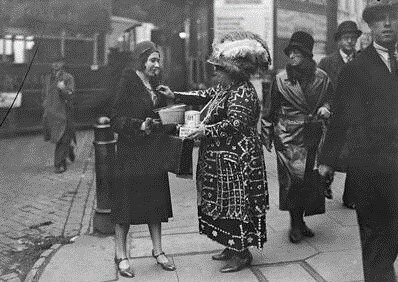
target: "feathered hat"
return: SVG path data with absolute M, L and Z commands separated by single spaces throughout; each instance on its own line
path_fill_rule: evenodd
M 269 65 L 271 64 L 271 58 L 267 44 L 258 35 L 248 31 L 234 31 L 223 36 L 219 42 L 214 42 L 212 55 L 210 57 L 207 62 L 213 65 L 219 66 L 223 68 L 228 72 L 248 76 L 252 75 L 258 72 L 260 73 L 267 70 Z

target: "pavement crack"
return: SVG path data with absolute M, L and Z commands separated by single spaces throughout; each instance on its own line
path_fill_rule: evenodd
M 51 221 L 47 221 L 37 224 L 29 226 L 29 229 L 38 229 L 39 227 L 46 226 L 53 224 L 53 222 Z

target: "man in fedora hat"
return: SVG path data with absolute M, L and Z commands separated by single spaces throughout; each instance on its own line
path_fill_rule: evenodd
M 334 115 L 331 121 L 325 140 L 324 146 L 319 159 L 320 164 L 319 171 L 321 175 L 331 174 L 336 166 L 338 157 L 345 142 L 350 146 L 349 153 L 348 166 L 351 180 L 355 188 L 356 209 L 360 233 L 365 282 L 397 281 L 393 266 L 398 254 L 398 101 L 398 81 L 396 56 L 397 52 L 398 28 L 398 19 L 397 6 L 387 1 L 376 1 L 367 5 L 362 15 L 372 32 L 373 42 L 364 50 L 351 63 L 344 65 L 339 75 L 334 103 Z M 348 127 L 352 131 L 346 136 Z
M 63 173 L 66 169 L 66 158 L 69 158 L 72 162 L 76 158 L 73 150 L 72 141 L 76 144 L 76 139 L 73 121 L 73 109 L 74 79 L 72 75 L 64 71 L 65 60 L 61 55 L 52 60 L 51 68 L 51 72 L 46 75 L 44 79 L 43 96 L 43 106 L 44 110 L 43 117 L 43 124 L 45 141 L 49 141 L 56 144 L 54 160 L 55 173 Z
M 335 52 L 321 59 L 319 63 L 318 67 L 326 71 L 332 82 L 335 90 L 336 89 L 337 79 L 339 73 L 344 65 L 352 60 L 357 54 L 355 47 L 358 39 L 362 32 L 358 28 L 356 23 L 352 21 L 344 21 L 339 25 L 336 33 L 335 34 L 335 41 L 337 42 L 338 48 Z M 349 172 L 348 174 L 347 172 L 343 196 L 343 205 L 351 209 L 355 209 L 353 190 L 354 189 L 350 180 Z M 345 164 L 340 164 L 339 171 L 348 172 Z M 345 148 L 342 158 L 342 161 L 346 152 L 347 148 Z

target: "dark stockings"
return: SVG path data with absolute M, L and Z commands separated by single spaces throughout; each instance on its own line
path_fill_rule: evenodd
M 304 209 L 302 208 L 297 208 L 289 211 L 290 212 L 291 222 L 291 228 L 289 234 L 289 238 L 292 243 L 299 243 L 303 238 L 302 228 L 305 224 L 303 219 L 304 213 Z
M 291 227 L 294 228 L 300 228 L 304 223 L 304 218 L 303 220 L 304 214 L 304 208 L 296 208 L 291 210 L 290 211 L 291 223 Z

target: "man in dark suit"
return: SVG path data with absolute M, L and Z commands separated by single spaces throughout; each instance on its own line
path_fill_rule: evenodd
M 356 209 L 360 233 L 365 282 L 396 281 L 393 265 L 398 253 L 398 81 L 396 56 L 397 52 L 398 22 L 397 6 L 385 1 L 375 1 L 367 5 L 363 12 L 363 18 L 371 29 L 374 41 L 371 45 L 359 54 L 355 60 L 343 66 L 338 79 L 335 101 L 334 116 L 331 121 L 320 157 L 319 173 L 323 176 L 330 175 L 337 164 L 337 160 L 344 142 L 348 142 L 350 149 L 349 161 L 348 165 L 355 190 Z M 345 141 L 346 131 L 351 127 L 351 132 Z
M 358 28 L 355 22 L 351 21 L 343 21 L 338 27 L 335 37 L 335 41 L 337 42 L 338 48 L 335 52 L 321 59 L 318 66 L 326 72 L 331 79 L 334 89 L 336 89 L 337 79 L 342 67 L 353 59 L 357 54 L 355 47 L 358 39 L 362 32 Z M 355 207 L 353 186 L 346 165 L 341 163 L 339 166 L 338 170 L 346 172 L 346 177 L 343 198 L 343 205 L 354 210 Z M 342 155 L 347 155 L 347 148 L 344 149 Z

